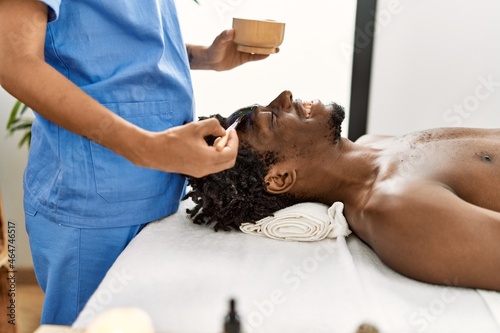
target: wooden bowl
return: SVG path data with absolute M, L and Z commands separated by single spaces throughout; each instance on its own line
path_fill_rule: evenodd
M 234 41 L 237 45 L 237 50 L 242 52 L 260 54 L 271 54 L 276 53 L 276 48 L 282 44 L 284 37 L 285 23 L 278 22 L 271 20 L 258 20 L 238 18 L 233 18 L 233 28 L 235 31 Z

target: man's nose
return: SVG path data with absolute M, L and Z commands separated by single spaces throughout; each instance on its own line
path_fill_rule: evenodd
M 290 109 L 292 106 L 292 95 L 291 91 L 285 90 L 272 102 L 271 102 L 270 106 L 275 107 L 277 107 L 281 109 Z

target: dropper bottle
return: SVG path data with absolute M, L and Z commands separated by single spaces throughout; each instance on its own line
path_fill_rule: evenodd
M 238 314 L 236 312 L 235 300 L 234 299 L 230 299 L 230 306 L 229 313 L 226 315 L 224 325 L 224 333 L 240 333 L 240 322 Z

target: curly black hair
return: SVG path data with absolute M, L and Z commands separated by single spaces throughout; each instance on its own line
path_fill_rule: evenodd
M 255 222 L 267 216 L 272 216 L 274 212 L 297 203 L 299 199 L 287 194 L 274 195 L 266 192 L 264 179 L 269 169 L 277 160 L 277 154 L 270 151 L 260 155 L 250 147 L 244 144 L 240 144 L 235 165 L 233 168 L 214 174 L 199 178 L 188 177 L 188 185 L 192 188 L 182 200 L 191 198 L 195 205 L 192 209 L 186 209 L 195 224 L 213 225 L 215 231 L 221 230 L 229 231 L 233 228 L 238 229 L 241 224 L 247 222 Z M 222 126 L 226 128 L 226 118 L 219 115 L 212 115 L 220 122 Z M 205 139 L 209 145 L 213 145 L 216 137 L 210 136 Z M 201 121 L 207 117 L 200 117 Z

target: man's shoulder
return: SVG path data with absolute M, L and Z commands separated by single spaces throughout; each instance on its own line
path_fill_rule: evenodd
M 448 193 L 452 192 L 446 185 L 432 181 L 398 179 L 396 180 L 385 181 L 375 187 L 371 193 L 363 209 L 363 213 L 369 220 L 385 220 L 389 218 L 400 218 L 409 214 L 416 209 L 442 206 L 442 202 L 433 199 L 439 197 L 441 193 Z
M 433 182 L 429 182 L 400 179 L 395 180 L 385 181 L 376 185 L 367 197 L 365 201 L 354 214 L 351 215 L 353 228 L 361 238 L 370 243 L 375 234 L 381 231 L 390 231 L 403 225 L 417 225 L 424 220 L 428 221 L 435 218 L 439 213 L 444 202 L 443 197 L 447 197 L 451 192 L 443 186 Z
M 366 146 L 370 146 L 381 142 L 388 139 L 393 138 L 393 136 L 383 135 L 365 134 L 357 139 L 354 143 Z

